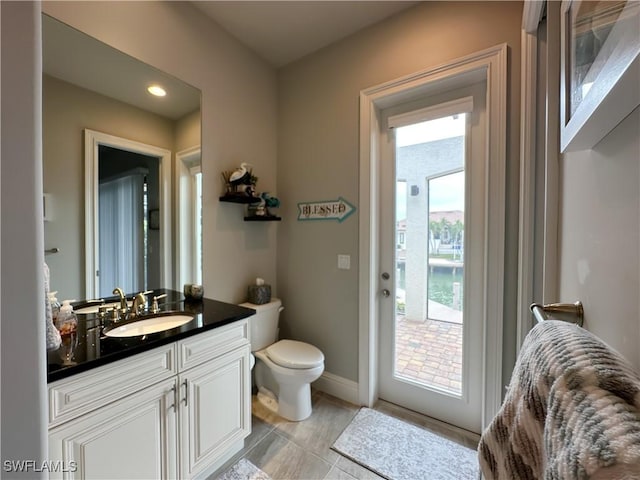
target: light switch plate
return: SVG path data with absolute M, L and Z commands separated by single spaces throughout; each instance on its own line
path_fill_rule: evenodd
M 338 269 L 350 270 L 350 255 L 346 255 L 340 254 L 338 256 Z

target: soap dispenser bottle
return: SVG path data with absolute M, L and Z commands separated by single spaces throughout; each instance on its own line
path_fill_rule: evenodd
M 53 291 L 48 293 L 48 300 L 51 307 L 52 313 L 52 320 L 57 329 L 58 326 L 57 319 L 59 315 L 61 305 L 56 297 L 57 291 Z
M 77 325 L 77 318 L 73 310 L 73 306 L 71 304 L 71 300 L 64 300 L 62 305 L 59 310 L 56 326 L 60 332 L 62 336 L 71 334 L 76 331 Z

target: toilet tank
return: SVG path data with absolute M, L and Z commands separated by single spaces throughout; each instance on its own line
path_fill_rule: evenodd
M 248 318 L 251 347 L 251 351 L 257 351 L 267 347 L 277 341 L 279 315 L 283 308 L 280 300 L 273 297 L 269 303 L 258 305 L 250 303 L 243 303 L 241 306 L 256 310 L 256 314 Z

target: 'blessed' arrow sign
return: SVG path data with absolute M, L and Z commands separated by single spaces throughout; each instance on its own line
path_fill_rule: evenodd
M 336 200 L 333 200 L 316 202 L 300 203 L 298 205 L 299 211 L 298 220 L 300 221 L 311 220 L 337 220 L 341 222 L 354 212 L 357 208 L 341 197 Z

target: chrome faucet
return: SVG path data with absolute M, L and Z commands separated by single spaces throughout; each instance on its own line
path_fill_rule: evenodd
M 122 314 L 125 315 L 128 311 L 128 307 L 126 298 L 122 288 L 118 287 L 115 287 L 112 293 L 118 295 L 120 299 L 120 309 Z
M 130 318 L 134 318 L 138 316 L 141 312 L 139 311 L 146 306 L 147 300 L 145 293 L 141 292 L 134 297 L 132 307 L 130 313 Z

